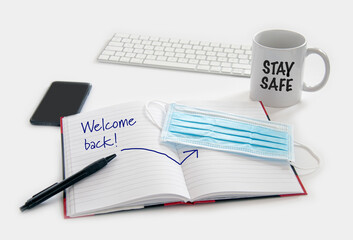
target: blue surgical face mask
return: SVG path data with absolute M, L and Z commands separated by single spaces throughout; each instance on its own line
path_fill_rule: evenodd
M 197 108 L 181 105 L 173 103 L 168 106 L 162 129 L 161 136 L 162 141 L 189 145 L 231 152 L 268 159 L 273 159 L 294 161 L 293 140 L 292 127 L 288 125 L 280 123 L 260 120 L 232 114 Z

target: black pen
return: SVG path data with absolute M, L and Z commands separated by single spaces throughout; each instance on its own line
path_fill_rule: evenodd
M 56 183 L 47 188 L 40 192 L 35 195 L 24 204 L 20 209 L 22 212 L 28 209 L 32 208 L 53 196 L 62 191 L 70 186 L 87 177 L 98 171 L 107 165 L 110 161 L 116 157 L 116 153 L 105 158 L 103 158 L 94 162 L 75 174 L 71 176 L 59 183 Z

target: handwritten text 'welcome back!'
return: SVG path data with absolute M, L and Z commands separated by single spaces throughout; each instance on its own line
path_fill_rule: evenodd
M 85 150 L 90 150 L 94 149 L 105 148 L 114 146 L 117 146 L 117 135 L 116 130 L 122 128 L 134 126 L 136 124 L 136 120 L 134 118 L 117 120 L 115 121 L 107 121 L 102 117 L 100 121 L 93 120 L 80 123 L 82 128 L 83 134 L 90 133 L 98 133 L 107 132 L 101 136 L 99 140 L 95 140 L 84 138 L 84 146 Z

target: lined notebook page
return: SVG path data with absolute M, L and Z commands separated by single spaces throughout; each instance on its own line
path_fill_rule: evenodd
M 230 198 L 279 194 L 302 193 L 303 191 L 295 175 L 288 162 L 280 162 L 265 160 L 256 160 L 249 157 L 241 156 L 237 154 L 199 148 L 198 158 L 193 158 L 192 161 L 185 161 L 182 166 L 185 178 L 192 201 L 209 199 Z M 259 102 L 248 102 L 246 103 L 234 103 L 230 104 L 204 103 L 202 105 L 193 103 L 187 103 L 190 105 L 242 115 L 267 120 L 267 118 Z M 187 147 L 178 144 L 177 148 L 180 155 Z
M 182 171 L 180 166 L 162 155 L 150 151 L 130 149 L 134 148 L 145 148 L 165 153 L 177 160 L 178 155 L 171 149 L 159 144 L 160 130 L 146 117 L 143 103 L 129 103 L 63 118 L 63 133 L 65 177 L 68 177 L 94 161 L 114 153 L 118 154 L 116 158 L 100 171 L 76 184 L 67 190 L 66 200 L 67 208 L 67 215 L 71 216 L 98 211 L 113 207 L 131 205 L 135 202 L 140 202 L 145 198 L 151 203 L 158 201 L 158 198 L 171 199 L 175 201 L 185 200 L 189 197 Z M 124 126 L 118 126 L 121 119 L 126 119 Z

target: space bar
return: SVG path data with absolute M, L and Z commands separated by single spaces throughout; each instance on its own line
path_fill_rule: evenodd
M 172 68 L 182 68 L 191 70 L 195 69 L 196 65 L 194 64 L 183 63 L 175 62 L 171 62 L 159 61 L 155 60 L 145 59 L 145 61 L 143 62 L 145 65 L 158 66 Z

